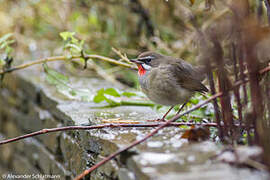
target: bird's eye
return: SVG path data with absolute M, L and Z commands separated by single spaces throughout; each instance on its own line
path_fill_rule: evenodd
M 150 58 L 148 59 L 147 60 L 146 58 L 145 63 L 147 63 L 147 64 L 151 62 L 152 59 Z
M 148 57 L 144 57 L 144 62 L 147 64 L 149 64 L 154 57 L 152 56 L 146 56 Z
M 138 58 L 138 60 L 145 63 L 145 64 L 149 64 L 150 63 L 153 58 L 154 60 L 154 57 L 152 56 L 148 56 L 144 57 Z

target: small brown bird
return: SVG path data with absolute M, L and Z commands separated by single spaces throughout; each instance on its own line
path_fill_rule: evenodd
M 164 121 L 167 115 L 175 105 L 179 104 L 183 104 L 177 113 L 179 113 L 191 97 L 196 92 L 206 92 L 209 90 L 200 82 L 204 79 L 204 75 L 201 73 L 190 64 L 186 62 L 181 59 L 163 55 L 153 52 L 145 52 L 140 54 L 137 59 L 131 59 L 131 62 L 136 63 L 138 67 L 138 74 L 139 80 L 142 90 L 147 96 L 149 99 L 158 104 L 169 106 L 172 106 L 164 116 L 159 120 Z

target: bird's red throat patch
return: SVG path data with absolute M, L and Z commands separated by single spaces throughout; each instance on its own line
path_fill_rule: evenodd
M 137 64 L 138 68 L 138 73 L 141 77 L 142 76 L 146 73 L 146 71 L 141 64 Z

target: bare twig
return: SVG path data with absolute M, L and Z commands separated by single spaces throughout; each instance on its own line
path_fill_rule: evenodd
M 270 62 L 269 65 L 263 69 L 258 72 L 261 74 L 263 74 L 269 71 L 270 71 Z
M 236 102 L 238 111 L 238 115 L 240 126 L 240 132 L 242 129 L 242 120 L 243 122 L 242 113 L 242 106 L 240 97 L 239 88 L 235 88 L 234 90 L 234 94 L 236 98 Z M 236 52 L 236 47 L 235 43 L 232 43 L 232 50 L 231 48 L 232 59 L 234 63 L 234 67 L 233 70 L 234 68 L 235 81 L 238 81 L 239 79 L 238 72 L 239 74 L 238 69 L 237 63 L 238 64 Z
M 13 67 L 4 71 L 0 71 L 0 75 L 3 74 L 13 72 L 13 71 L 22 69 L 38 64 L 42 64 L 48 62 L 58 61 L 62 61 L 69 60 L 66 56 L 54 56 L 56 57 L 52 57 L 44 58 L 39 60 L 33 61 L 23 64 Z M 120 62 L 116 60 L 111 58 L 98 55 L 85 55 L 86 58 L 97 59 L 107 62 L 124 67 L 133 69 L 137 69 L 137 67 L 126 63 Z M 70 59 L 75 60 L 77 60 L 82 56 L 78 55 L 74 55 L 73 57 L 72 55 Z
M 218 71 L 217 72 L 218 81 L 219 89 L 220 92 L 223 92 L 223 96 L 220 99 L 221 108 L 224 125 L 224 134 L 229 135 L 233 135 L 232 134 L 234 131 L 234 127 L 232 109 L 230 100 L 230 96 L 229 92 L 231 84 L 228 77 L 226 69 L 224 68 L 225 66 L 223 54 L 223 51 L 220 43 L 215 39 L 217 39 L 215 34 L 213 34 L 212 43 L 214 44 L 215 50 L 214 58 L 217 64 Z
M 112 49 L 120 58 L 128 63 L 132 63 L 131 62 L 127 57 L 126 54 L 122 54 L 121 51 L 118 50 L 113 47 L 112 48 Z
M 258 0 L 257 16 L 258 22 L 261 22 L 262 21 L 263 11 L 262 0 Z
M 218 104 L 217 99 L 214 99 L 213 102 L 215 117 L 217 123 L 219 128 L 219 137 L 221 140 L 222 141 L 224 140 L 223 127 L 221 127 L 221 121 L 220 112 Z M 212 73 L 208 68 L 207 73 L 208 79 L 210 87 L 210 90 L 212 95 L 216 94 L 216 92 L 214 82 L 213 75 Z M 210 68 L 210 65 L 209 66 Z
M 132 127 L 146 127 L 144 128 L 152 127 L 156 127 L 161 125 L 165 123 L 163 122 L 159 123 L 155 123 L 141 124 L 105 124 L 89 126 L 71 126 L 55 128 L 46 129 L 42 129 L 42 130 L 27 134 L 13 138 L 1 141 L 0 140 L 0 145 L 1 145 L 17 141 L 23 139 L 39 135 L 44 134 L 61 131 L 80 130 L 103 129 L 101 128 L 113 128 Z M 201 126 L 209 126 L 216 127 L 216 123 L 197 123 L 181 122 L 177 122 L 175 123 L 171 123 L 167 126 L 179 126 L 183 125 L 188 126 L 196 125 Z
M 270 4 L 269 0 L 264 0 L 265 5 L 267 9 L 268 22 L 270 26 Z

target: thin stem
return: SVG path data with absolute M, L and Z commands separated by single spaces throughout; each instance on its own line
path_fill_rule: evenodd
M 168 115 L 170 111 L 175 107 L 173 106 L 171 106 L 168 111 L 164 114 L 161 120 L 161 121 L 165 121 L 166 116 Z
M 177 112 L 178 115 L 183 109 L 187 103 L 186 103 L 182 104 L 182 105 Z
M 0 71 L 0 75 L 3 74 L 12 72 L 16 70 L 24 69 L 31 66 L 38 64 L 42 64 L 48 62 L 58 61 L 62 61 L 69 60 L 66 56 L 53 56 L 55 57 L 50 57 L 41 59 L 34 61 L 29 62 L 24 64 L 19 65 L 3 71 Z M 138 68 L 134 66 L 126 63 L 120 62 L 114 59 L 98 55 L 85 55 L 86 58 L 98 59 L 103 61 L 107 62 L 124 67 L 133 69 L 137 69 Z M 82 56 L 78 55 L 74 55 L 73 57 L 72 55 L 70 59 L 75 60 L 80 60 L 78 59 Z
M 152 107 L 156 105 L 155 104 L 150 102 L 145 102 L 131 101 L 122 101 L 121 100 L 120 105 L 124 106 L 122 105 L 131 106 L 135 106 L 133 105 L 138 106 L 148 106 Z
M 270 62 L 269 65 L 263 69 L 262 69 L 258 72 L 261 74 L 267 73 L 266 72 L 270 71 Z
M 268 22 L 270 26 L 270 4 L 269 0 L 264 0 L 265 5 L 267 10 Z
M 120 58 L 128 63 L 131 63 L 129 59 L 127 57 L 125 53 L 124 56 L 121 52 L 113 47 L 112 48 L 112 49 Z
M 46 129 L 42 129 L 42 130 L 27 134 L 13 138 L 1 141 L 0 140 L 0 145 L 1 145 L 17 141 L 23 139 L 39 135 L 44 134 L 61 131 L 80 130 L 103 129 L 101 128 L 113 128 L 132 127 L 147 127 L 145 128 L 152 127 L 156 127 L 161 125 L 165 123 L 163 122 L 159 122 L 161 123 L 142 124 L 105 124 L 89 126 L 71 126 L 55 128 Z M 198 123 L 180 122 L 175 122 L 177 123 L 172 123 L 168 125 L 171 126 L 179 126 L 183 125 L 190 126 L 194 125 L 203 126 L 207 126 L 216 127 L 216 123 Z
M 242 121 L 242 106 L 240 97 L 239 88 L 235 88 L 234 90 L 234 94 L 236 98 L 236 102 L 238 111 L 238 115 L 240 126 L 240 132 L 242 129 L 242 125 L 241 127 Z M 236 47 L 235 43 L 232 43 L 232 50 L 231 48 L 232 59 L 234 63 L 234 69 L 235 81 L 238 81 L 239 80 L 238 73 L 239 73 L 238 71 L 237 64 L 238 64 L 236 51 Z

